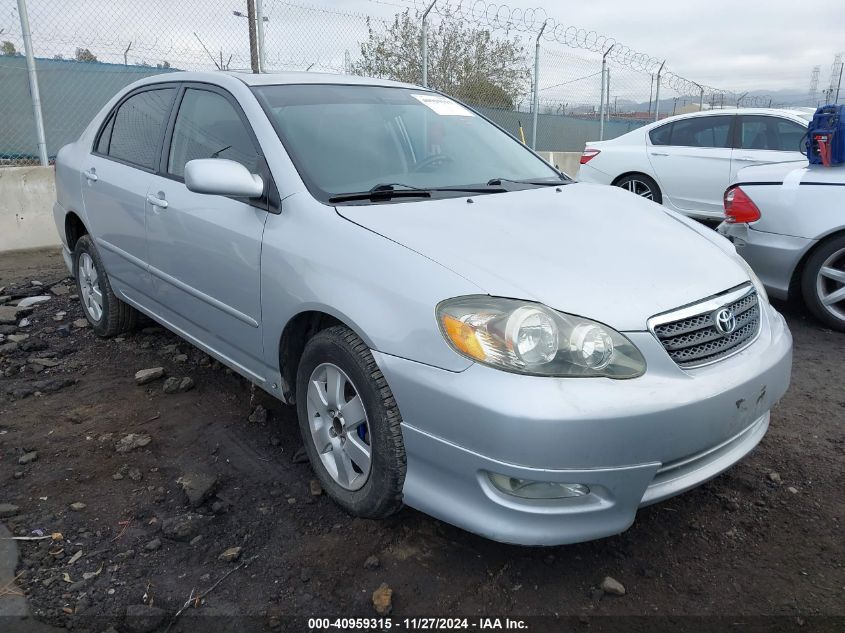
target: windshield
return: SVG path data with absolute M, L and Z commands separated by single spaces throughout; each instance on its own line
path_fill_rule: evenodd
M 387 87 L 342 85 L 271 85 L 254 89 L 311 194 L 325 202 L 339 194 L 370 191 L 378 186 L 393 185 L 393 189 L 435 189 L 465 187 L 482 188 L 495 179 L 500 187 L 489 191 L 502 191 L 501 181 L 561 182 L 561 175 L 510 136 L 488 121 L 453 100 L 429 91 Z M 439 191 L 439 195 L 466 195 L 458 191 Z

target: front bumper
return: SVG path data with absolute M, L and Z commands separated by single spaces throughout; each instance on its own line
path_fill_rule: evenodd
M 677 368 L 651 333 L 627 333 L 647 359 L 649 369 L 643 377 L 632 380 L 539 378 L 510 374 L 476 364 L 459 374 L 378 353 L 374 354 L 393 391 L 403 417 L 403 431 L 408 465 L 404 493 L 406 503 L 431 515 L 494 540 L 529 545 L 555 545 L 599 538 L 622 532 L 632 524 L 638 507 L 681 493 L 717 475 L 748 453 L 767 431 L 770 409 L 788 388 L 791 366 L 791 337 L 783 319 L 772 308 L 766 308 L 759 340 L 737 355 L 708 367 L 687 371 Z M 589 495 L 564 499 L 531 500 L 503 494 L 490 483 L 487 472 L 528 480 L 583 484 L 590 487 Z
M 718 226 L 717 231 L 733 243 L 737 251 L 748 263 L 762 281 L 770 295 L 785 301 L 788 297 L 790 283 L 794 272 L 805 253 L 815 244 L 816 240 L 756 230 L 747 224 L 733 224 L 724 222 Z

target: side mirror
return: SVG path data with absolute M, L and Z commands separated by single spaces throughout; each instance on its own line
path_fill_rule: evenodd
M 241 164 L 231 160 L 218 158 L 196 159 L 187 162 L 184 172 L 184 179 L 186 187 L 191 191 L 197 193 L 238 197 L 253 198 L 260 197 L 264 191 L 264 184 L 261 177 L 251 173 Z

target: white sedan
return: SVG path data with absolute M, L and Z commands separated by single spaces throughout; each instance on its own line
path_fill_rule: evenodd
M 672 117 L 637 129 L 614 139 L 587 143 L 580 162 L 579 180 L 622 187 L 686 215 L 700 219 L 719 220 L 723 218 L 723 193 L 741 168 L 755 164 L 776 163 L 803 159 L 799 148 L 813 114 L 800 110 L 742 108 L 738 109 L 706 111 Z

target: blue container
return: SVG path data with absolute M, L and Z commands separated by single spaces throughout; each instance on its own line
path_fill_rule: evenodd
M 813 117 L 808 129 L 807 146 L 806 145 L 808 159 L 810 164 L 823 164 L 821 145 L 826 144 L 829 152 L 831 165 L 845 163 L 845 111 L 845 105 L 826 105 L 818 108 Z

